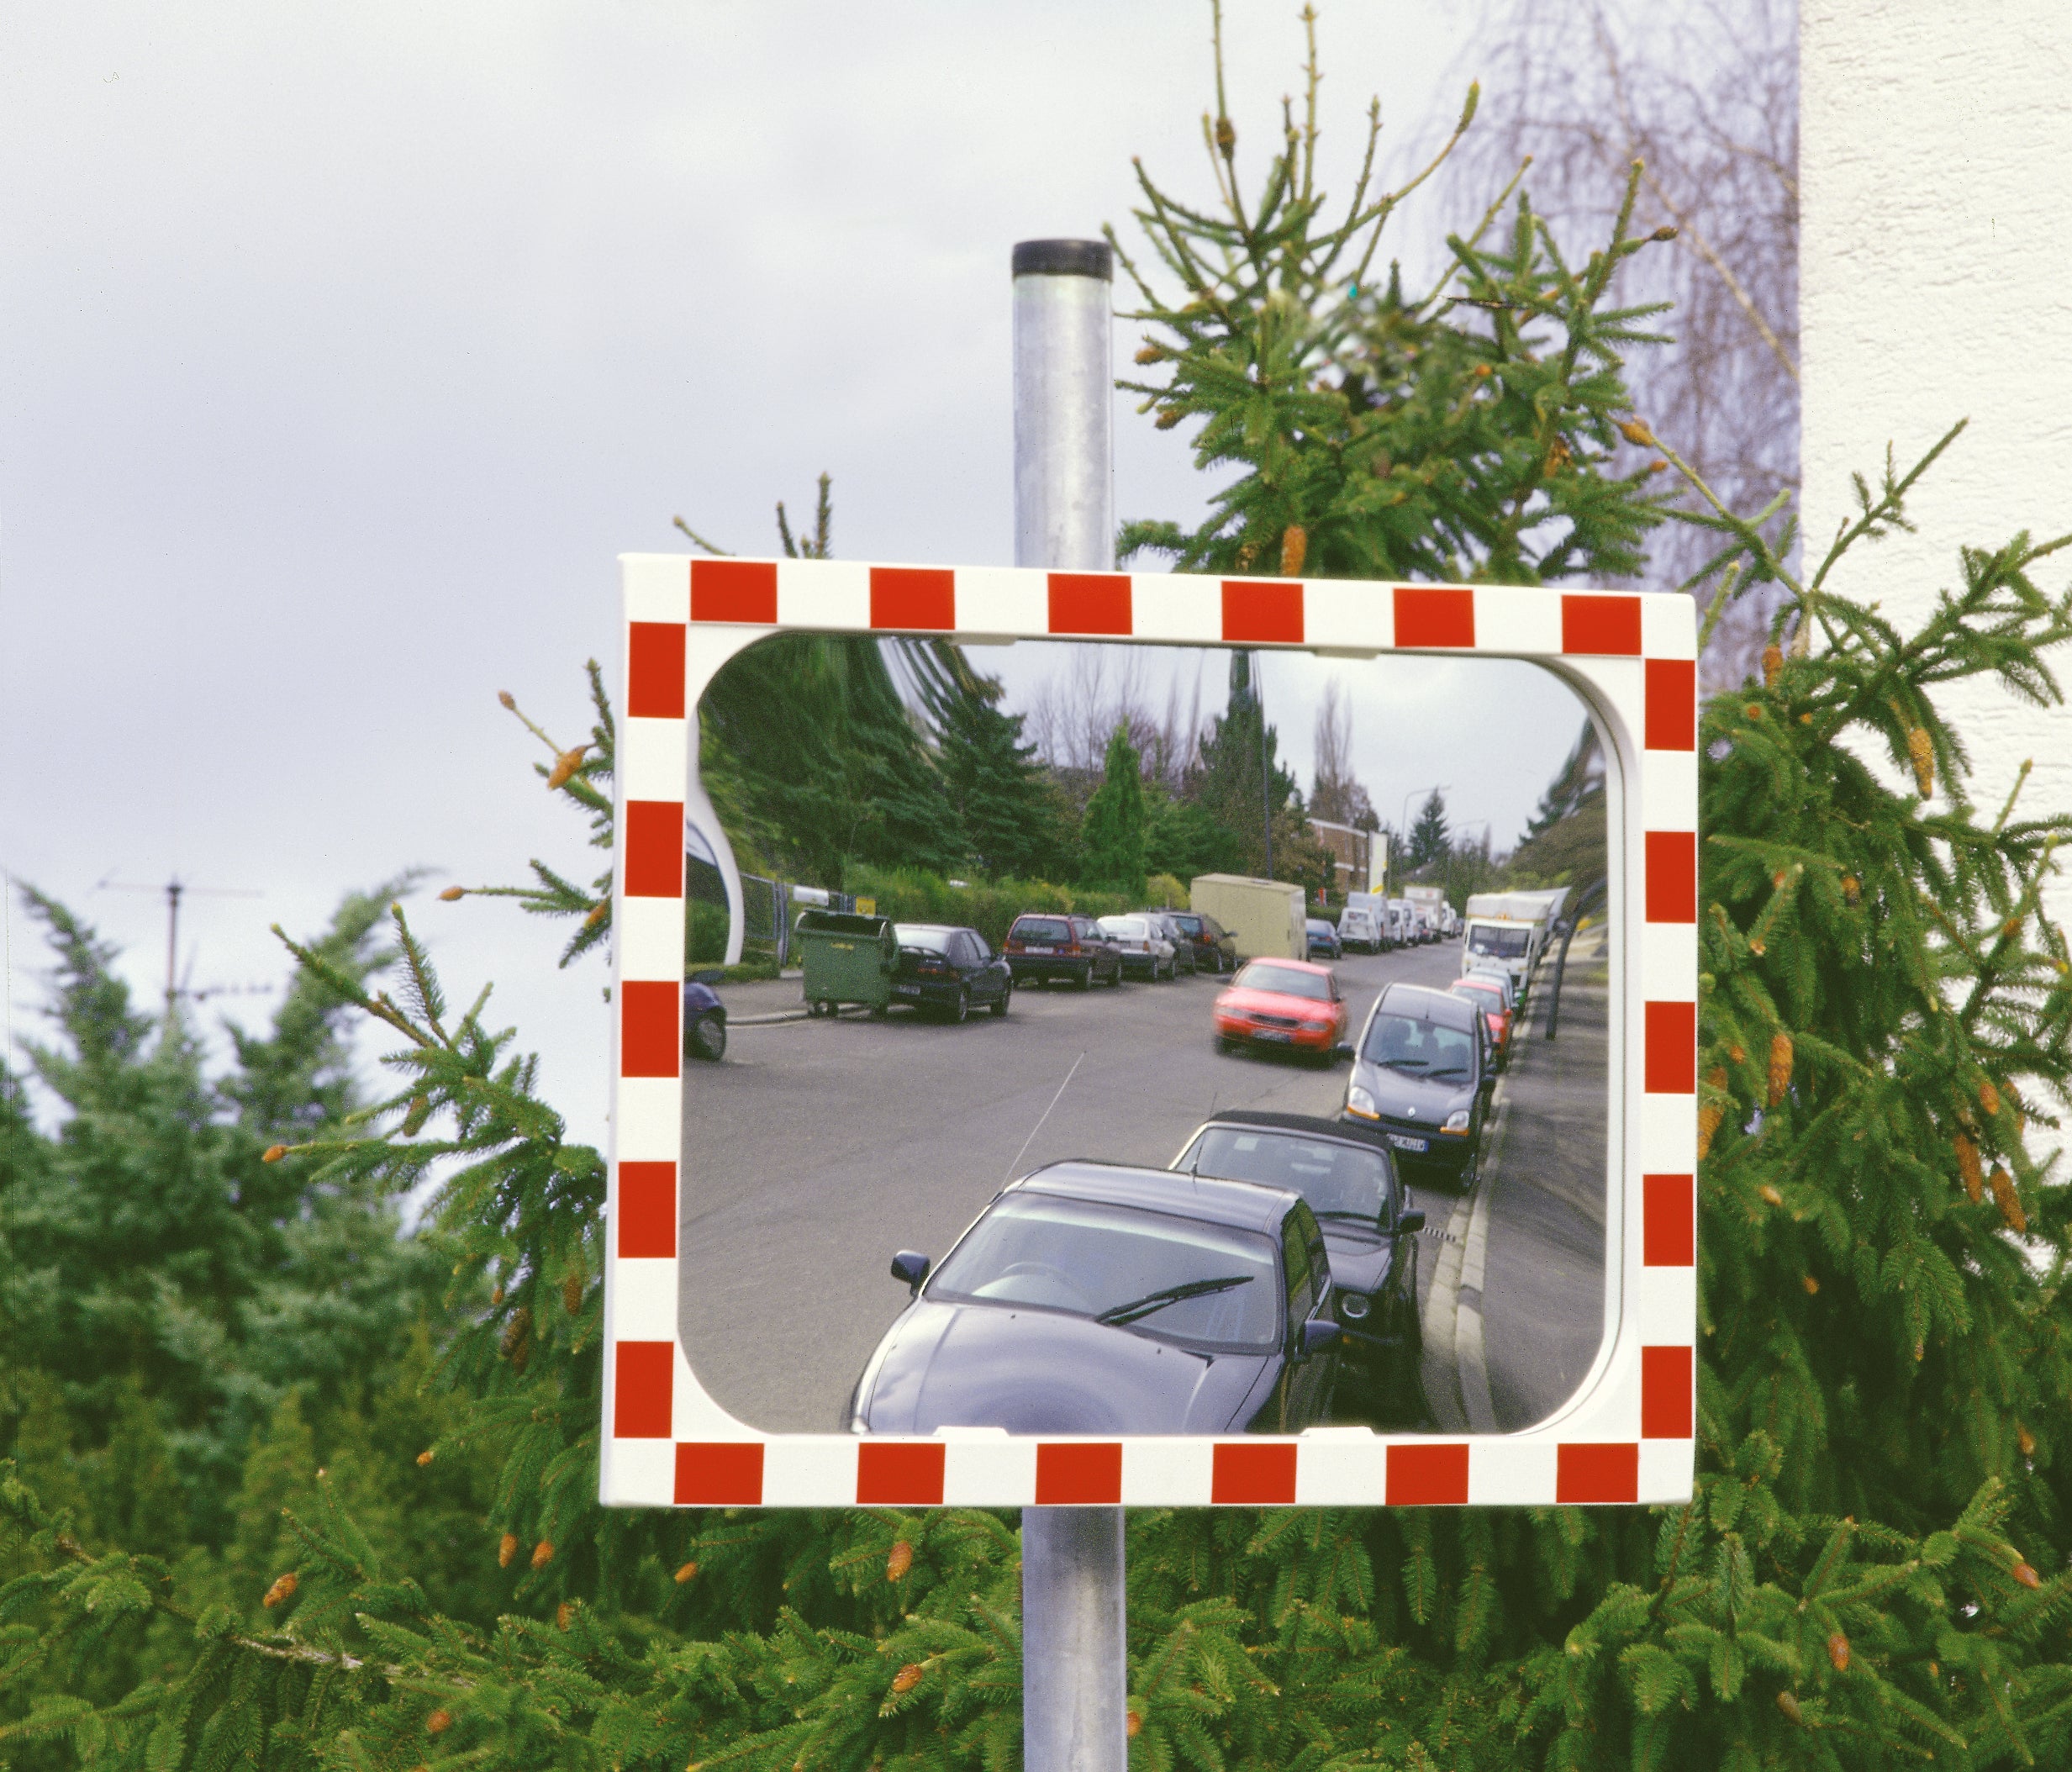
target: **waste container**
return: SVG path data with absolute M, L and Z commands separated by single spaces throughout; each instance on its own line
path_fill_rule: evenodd
M 801 959 L 804 999 L 812 1015 L 829 1015 L 842 1004 L 861 1004 L 880 1014 L 888 1008 L 897 948 L 890 919 L 809 908 L 799 915 L 793 929 L 793 944 Z

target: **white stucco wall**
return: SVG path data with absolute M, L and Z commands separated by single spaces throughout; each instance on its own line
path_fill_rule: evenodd
M 1959 546 L 1998 546 L 2024 528 L 2038 539 L 2072 531 L 2072 0 L 1803 0 L 1801 19 L 1803 461 L 1806 554 L 1816 560 L 1852 505 L 1850 472 L 1876 477 L 1890 440 L 1904 468 L 1959 417 L 1972 424 L 1910 502 L 1918 533 L 1858 548 L 1837 588 L 1877 599 L 1901 622 L 1927 611 L 1938 588 L 1956 584 Z M 2072 709 L 2035 709 L 1997 690 L 1950 690 L 1941 704 L 1969 746 L 1974 800 L 1996 807 L 2025 757 L 2036 763 L 2019 808 L 2028 814 L 2072 811 Z M 2072 549 L 2045 563 L 2038 584 L 2054 595 L 2072 582 Z M 2072 889 L 2061 882 L 2048 906 L 2054 920 L 2072 921 Z M 2072 694 L 2072 646 L 2052 662 Z

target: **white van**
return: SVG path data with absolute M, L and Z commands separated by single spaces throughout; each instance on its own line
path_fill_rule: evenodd
M 1348 904 L 1340 918 L 1338 930 L 1342 944 L 1347 950 L 1356 949 L 1372 954 L 1382 952 L 1384 944 L 1381 926 L 1375 912 L 1372 909 Z

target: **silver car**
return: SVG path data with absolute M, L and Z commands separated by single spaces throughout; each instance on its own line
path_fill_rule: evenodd
M 1119 950 L 1125 975 L 1140 975 L 1153 980 L 1174 978 L 1177 972 L 1177 948 L 1148 914 L 1103 916 L 1096 920 L 1102 935 Z

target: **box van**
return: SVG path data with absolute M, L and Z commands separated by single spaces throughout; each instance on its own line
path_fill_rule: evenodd
M 1342 945 L 1347 949 L 1357 949 L 1371 954 L 1383 952 L 1384 943 L 1381 926 L 1373 909 L 1348 905 L 1341 916 L 1338 927 Z

